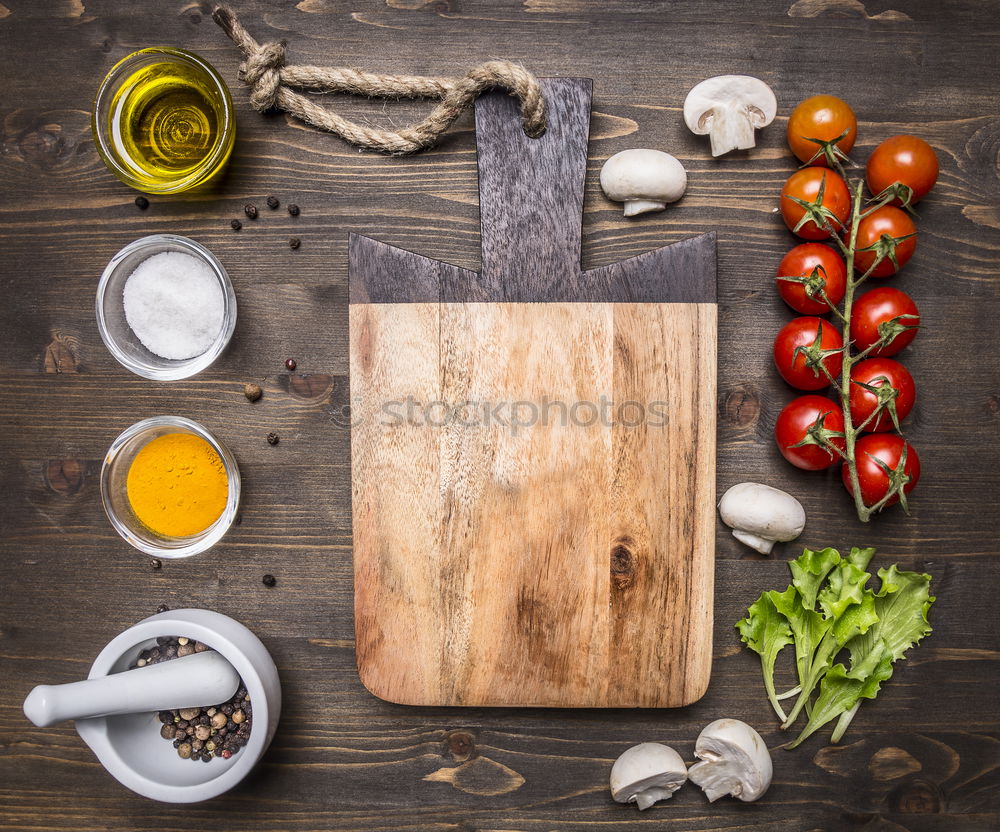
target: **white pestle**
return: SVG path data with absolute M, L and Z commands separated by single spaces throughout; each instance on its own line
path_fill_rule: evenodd
M 34 688 L 25 699 L 23 709 L 25 716 L 38 727 L 46 727 L 61 721 L 139 712 L 168 710 L 213 705 L 230 700 L 239 686 L 239 675 L 233 666 L 218 652 L 210 650 L 191 655 L 93 679 L 53 686 L 41 685 Z

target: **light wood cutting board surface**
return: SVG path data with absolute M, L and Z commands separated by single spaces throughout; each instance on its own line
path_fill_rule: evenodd
M 515 102 L 494 93 L 476 105 L 483 218 L 484 271 L 477 274 L 356 236 L 351 242 L 350 346 L 356 635 L 359 672 L 369 691 L 391 701 L 419 705 L 614 707 L 684 705 L 703 694 L 710 669 L 714 529 L 716 328 L 714 235 L 706 235 L 589 273 L 579 270 L 579 224 L 590 88 L 584 81 L 547 81 L 550 126 L 543 140 L 528 140 L 518 131 Z M 542 232 L 528 240 L 519 234 L 525 215 Z

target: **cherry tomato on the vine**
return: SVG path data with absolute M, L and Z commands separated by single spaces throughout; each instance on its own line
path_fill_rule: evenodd
M 808 292 L 815 272 L 815 285 L 822 290 L 833 305 L 838 305 L 845 295 L 846 283 L 846 268 L 843 258 L 829 246 L 819 243 L 802 243 L 785 254 L 777 269 L 777 286 L 782 299 L 797 312 L 808 315 L 822 315 L 831 312 L 831 306 L 823 300 L 823 296 L 817 290 L 814 297 Z M 811 280 L 804 284 L 782 278 L 799 277 Z
M 773 356 L 777 370 L 786 382 L 797 389 L 806 390 L 819 390 L 828 386 L 830 382 L 822 367 L 835 379 L 840 375 L 843 358 L 843 341 L 839 332 L 826 320 L 812 316 L 794 318 L 780 330 L 773 344 Z
M 794 200 L 797 199 L 810 204 L 818 202 L 821 188 L 823 192 L 821 205 L 826 221 L 836 230 L 843 229 L 851 207 L 850 193 L 844 179 L 835 171 L 812 166 L 797 170 L 788 178 L 781 191 L 780 208 L 786 226 L 800 237 L 809 240 L 820 240 L 830 238 L 830 233 L 823 225 L 823 217 L 811 216 L 796 230 L 800 222 L 807 217 L 807 209 Z
M 823 148 L 827 145 L 835 146 L 845 156 L 854 145 L 857 133 L 857 120 L 853 111 L 848 104 L 841 99 L 831 95 L 816 95 L 802 101 L 794 109 L 789 118 L 786 131 L 789 147 L 797 158 L 804 163 L 826 167 L 830 164 Z
M 897 391 L 893 402 L 898 420 L 902 421 L 912 410 L 916 396 L 915 384 L 909 371 L 900 363 L 892 358 L 880 358 L 865 359 L 852 367 L 849 402 L 852 421 L 855 427 L 862 427 L 867 432 L 882 432 L 894 429 L 894 425 L 889 411 L 884 408 L 872 422 L 865 423 L 875 412 L 879 403 L 879 396 L 860 385 L 882 388 L 887 385 Z
M 906 461 L 901 472 L 910 479 L 903 487 L 903 493 L 907 495 L 916 487 L 920 474 L 920 466 L 919 457 L 913 447 L 897 434 L 876 433 L 863 436 L 855 444 L 855 455 L 862 501 L 867 506 L 871 506 L 883 499 L 890 489 L 890 477 L 874 459 L 878 459 L 893 471 L 898 471 L 904 446 L 906 449 Z M 854 494 L 850 479 L 849 468 L 846 462 L 842 465 L 842 480 L 849 493 Z M 897 493 L 885 505 L 892 505 L 899 500 Z
M 911 135 L 898 135 L 885 140 L 872 153 L 867 161 L 866 177 L 871 194 L 877 196 L 896 183 L 906 186 L 910 194 L 909 203 L 914 204 L 924 197 L 933 187 L 938 177 L 939 167 L 936 153 L 926 141 Z M 897 197 L 892 204 L 899 205 L 903 202 Z
M 864 350 L 880 341 L 883 334 L 895 336 L 884 346 L 872 349 L 870 356 L 891 356 L 899 352 L 912 342 L 916 336 L 920 322 L 919 312 L 913 300 L 906 293 L 891 287 L 878 287 L 867 292 L 855 300 L 852 308 L 850 324 L 850 338 L 858 350 Z
M 916 228 L 912 219 L 905 211 L 890 205 L 885 205 L 859 220 L 854 260 L 856 270 L 861 274 L 865 273 L 877 259 L 879 251 L 875 250 L 862 250 L 874 245 L 886 245 L 885 255 L 870 273 L 870 277 L 887 277 L 893 275 L 909 261 L 915 250 L 917 242 Z M 896 239 L 908 237 L 895 245 L 883 241 L 883 237 Z M 894 263 L 888 253 L 890 249 L 894 249 L 896 263 Z
M 820 470 L 831 467 L 843 459 L 840 455 L 823 445 L 821 440 L 814 435 L 808 444 L 798 444 L 810 438 L 810 428 L 843 434 L 845 425 L 841 408 L 828 398 L 815 394 L 801 396 L 791 401 L 781 412 L 775 424 L 775 439 L 782 456 L 793 465 L 804 470 Z M 843 452 L 845 448 L 845 438 L 841 436 L 826 436 L 828 441 Z

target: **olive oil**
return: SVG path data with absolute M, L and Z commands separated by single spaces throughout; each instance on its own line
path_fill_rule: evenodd
M 213 70 L 196 56 L 176 50 L 149 49 L 129 57 L 143 57 L 122 75 L 106 110 L 106 134 L 114 156 L 112 169 L 134 187 L 156 193 L 182 190 L 201 184 L 214 176 L 225 164 L 231 152 L 234 138 L 230 100 L 224 85 Z

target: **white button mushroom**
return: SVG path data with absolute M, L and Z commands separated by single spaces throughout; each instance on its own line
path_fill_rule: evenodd
M 735 149 L 749 149 L 755 146 L 754 128 L 764 128 L 773 121 L 777 110 L 776 98 L 768 85 L 756 77 L 741 75 L 724 75 L 707 79 L 696 85 L 687 95 L 683 109 L 685 121 L 689 129 L 697 135 L 710 134 L 712 155 L 717 157 Z
M 621 803 L 635 802 L 640 810 L 644 810 L 658 801 L 668 799 L 687 780 L 687 769 L 681 757 L 673 748 L 660 744 L 647 742 L 631 747 L 620 756 L 613 765 L 610 776 L 610 786 L 613 799 Z
M 763 554 L 770 554 L 775 542 L 784 542 L 796 539 L 803 530 L 806 519 L 804 510 L 800 502 L 788 493 L 766 485 L 750 482 L 745 482 L 733 486 L 725 492 L 719 504 L 720 516 L 738 540 Z
M 600 176 L 600 184 L 607 197 L 613 201 L 624 202 L 624 216 L 631 216 L 645 212 L 665 210 L 666 204 L 679 200 L 686 190 L 687 176 L 683 165 L 672 155 L 653 149 L 631 149 L 614 154 L 603 165 Z
M 769 787 L 772 777 L 772 762 L 768 749 L 760 736 L 752 727 L 741 721 L 733 719 L 719 719 L 705 727 L 696 741 L 695 756 L 702 761 L 693 765 L 689 771 L 690 780 L 701 787 L 711 803 L 727 794 L 746 802 L 757 800 Z

